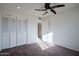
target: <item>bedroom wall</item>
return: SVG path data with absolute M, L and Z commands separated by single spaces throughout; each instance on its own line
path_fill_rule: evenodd
M 36 43 L 37 39 L 38 35 L 37 37 L 38 31 L 37 33 L 38 27 L 37 28 L 38 22 L 38 18 L 34 16 L 30 16 L 29 18 L 28 16 L 28 44 Z
M 50 23 L 50 31 L 53 32 L 53 38 L 54 44 L 56 44 L 70 49 L 74 50 L 79 51 L 79 8 L 76 8 L 75 6 L 75 8 L 68 10 L 63 13 L 53 16 L 46 17 L 45 19 L 48 19 Z

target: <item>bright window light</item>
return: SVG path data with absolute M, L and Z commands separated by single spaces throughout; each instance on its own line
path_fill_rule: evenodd
M 41 41 L 38 37 L 37 42 L 40 47 L 42 51 L 43 50 L 44 50 L 49 48 L 53 46 L 54 46 L 53 39 L 53 33 L 51 33 L 53 32 L 49 33 L 43 36 L 43 39 Z

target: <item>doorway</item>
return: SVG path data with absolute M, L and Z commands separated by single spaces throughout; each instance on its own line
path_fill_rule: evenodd
M 42 40 L 42 24 L 40 23 L 38 23 L 38 38 Z
M 46 21 L 39 22 L 37 26 L 38 26 L 38 38 L 37 43 L 41 49 L 42 50 L 44 50 L 49 48 L 54 45 L 50 42 L 52 42 L 52 38 L 50 37 L 52 37 L 52 33 L 49 32 L 49 30 L 48 21 L 44 20 Z

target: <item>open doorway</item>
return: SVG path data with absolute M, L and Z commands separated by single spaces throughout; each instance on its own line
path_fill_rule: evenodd
M 42 24 L 40 23 L 38 23 L 38 38 L 42 40 Z
M 52 41 L 52 33 L 49 32 L 48 22 L 46 21 L 47 22 L 43 21 L 45 22 L 39 22 L 38 25 L 38 38 L 37 43 L 41 49 L 42 50 L 48 49 L 49 48 L 53 46 L 55 46 L 51 43 Z

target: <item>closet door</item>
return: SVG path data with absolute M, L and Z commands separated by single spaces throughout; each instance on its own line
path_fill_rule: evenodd
M 23 28 L 22 31 L 23 29 L 22 33 L 23 31 L 23 44 L 27 44 L 28 39 L 27 38 L 27 20 L 23 20 L 23 26 L 22 24 Z
M 23 43 L 23 38 L 22 27 L 22 20 L 17 20 L 17 46 L 24 44 Z
M 12 17 L 14 16 L 10 17 L 9 22 L 10 35 L 10 47 L 15 47 L 16 45 L 16 17 Z
M 9 47 L 9 25 L 8 27 L 9 23 L 8 24 L 9 20 L 8 22 L 9 18 L 10 17 L 2 17 L 2 29 L 1 27 L 2 35 L 2 49 L 10 48 Z

